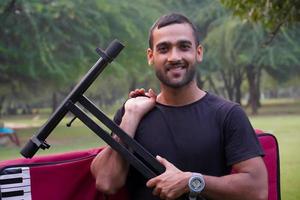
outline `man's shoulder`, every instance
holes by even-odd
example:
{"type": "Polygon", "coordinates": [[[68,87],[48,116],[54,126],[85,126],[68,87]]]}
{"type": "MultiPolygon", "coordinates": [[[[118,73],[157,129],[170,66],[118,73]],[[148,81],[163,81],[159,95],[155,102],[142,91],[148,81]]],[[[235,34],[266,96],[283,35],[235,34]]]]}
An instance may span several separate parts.
{"type": "Polygon", "coordinates": [[[211,108],[215,110],[225,111],[229,111],[230,110],[234,107],[239,105],[238,103],[230,101],[224,98],[211,93],[208,93],[207,91],[207,93],[204,100],[206,105],[211,108]]]}

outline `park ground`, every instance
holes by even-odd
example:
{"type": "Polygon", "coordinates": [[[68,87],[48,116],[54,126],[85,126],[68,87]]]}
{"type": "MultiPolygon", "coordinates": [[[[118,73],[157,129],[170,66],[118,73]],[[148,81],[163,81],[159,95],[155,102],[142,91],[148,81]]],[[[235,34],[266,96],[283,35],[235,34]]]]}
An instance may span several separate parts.
{"type": "MultiPolygon", "coordinates": [[[[299,154],[300,146],[300,100],[282,99],[279,100],[267,101],[263,102],[263,107],[259,110],[259,114],[254,116],[249,114],[250,120],[253,126],[275,135],[278,141],[280,150],[281,186],[282,200],[300,200],[300,193],[299,189],[300,183],[300,158],[299,154]]],[[[67,116],[50,135],[47,142],[52,145],[50,149],[45,151],[41,150],[36,155],[41,155],[65,152],[104,146],[105,144],[102,140],[87,128],[78,120],[73,123],[71,128],[66,127],[66,123],[70,120],[72,116],[67,116]]],[[[47,119],[48,115],[39,114],[41,115],[29,116],[13,116],[1,118],[1,121],[5,121],[5,124],[12,125],[19,127],[18,131],[18,135],[22,145],[30,138],[47,119]]],[[[0,161],[11,159],[19,158],[22,156],[19,154],[20,148],[6,140],[0,142],[0,161]]],[[[247,108],[245,112],[249,113],[247,108]]]]}

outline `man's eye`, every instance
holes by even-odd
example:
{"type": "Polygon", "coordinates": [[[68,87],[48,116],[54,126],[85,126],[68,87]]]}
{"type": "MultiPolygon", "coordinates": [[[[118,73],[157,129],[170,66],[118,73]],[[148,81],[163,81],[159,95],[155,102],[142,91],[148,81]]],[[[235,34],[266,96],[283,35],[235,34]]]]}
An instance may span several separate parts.
{"type": "Polygon", "coordinates": [[[190,49],[190,45],[186,44],[184,44],[180,46],[181,49],[186,51],[187,49],[188,51],[190,49]]]}
{"type": "Polygon", "coordinates": [[[166,53],[168,50],[168,48],[166,47],[159,47],[158,50],[158,52],[162,53],[166,53]]]}

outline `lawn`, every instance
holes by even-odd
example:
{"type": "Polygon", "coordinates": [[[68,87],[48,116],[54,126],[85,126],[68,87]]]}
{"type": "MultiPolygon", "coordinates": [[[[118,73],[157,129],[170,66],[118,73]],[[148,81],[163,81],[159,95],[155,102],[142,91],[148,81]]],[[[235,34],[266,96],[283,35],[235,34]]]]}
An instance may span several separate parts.
{"type": "MultiPolygon", "coordinates": [[[[283,106],[284,103],[277,104],[272,102],[268,104],[260,110],[261,115],[255,116],[250,116],[251,122],[255,128],[263,129],[267,132],[274,134],[278,139],[280,151],[281,183],[281,192],[283,200],[300,200],[300,192],[299,188],[300,184],[300,172],[297,170],[300,169],[300,157],[298,153],[300,149],[300,106],[299,102],[294,102],[288,105],[283,106]]],[[[68,128],[65,125],[70,118],[68,118],[63,120],[48,138],[47,142],[51,145],[51,149],[44,151],[40,149],[36,155],[49,154],[91,148],[105,145],[102,140],[87,128],[78,120],[74,123],[72,127],[68,128]]],[[[41,124],[47,120],[44,116],[39,118],[23,117],[14,117],[5,119],[6,122],[17,123],[24,123],[32,125],[34,127],[23,129],[18,132],[22,145],[36,132],[41,124]]],[[[19,153],[19,148],[8,142],[4,145],[0,146],[0,161],[10,159],[21,157],[19,153]]]]}
{"type": "MultiPolygon", "coordinates": [[[[102,146],[106,144],[95,134],[91,131],[78,120],[73,123],[71,127],[66,127],[66,123],[70,120],[70,118],[66,118],[55,128],[46,141],[51,145],[50,149],[44,151],[40,149],[35,155],[40,155],[57,153],[78,150],[92,148],[102,146]]],[[[47,120],[45,119],[39,119],[38,122],[34,119],[31,120],[27,118],[25,119],[18,118],[14,120],[12,118],[7,122],[19,124],[24,122],[31,125],[35,125],[33,127],[22,129],[17,132],[22,146],[30,139],[32,135],[36,133],[41,125],[47,120]],[[40,126],[36,126],[39,122],[40,126]]],[[[21,150],[13,144],[8,141],[7,140],[6,145],[0,145],[0,161],[3,160],[18,158],[22,157],[19,152],[21,150]]]]}
{"type": "Polygon", "coordinates": [[[277,138],[279,144],[280,156],[281,178],[282,200],[300,200],[300,192],[299,188],[300,184],[300,171],[298,171],[300,168],[300,158],[299,154],[300,146],[300,115],[275,115],[273,116],[263,116],[251,117],[251,121],[254,127],[262,129],[270,133],[273,133],[277,138]]]}

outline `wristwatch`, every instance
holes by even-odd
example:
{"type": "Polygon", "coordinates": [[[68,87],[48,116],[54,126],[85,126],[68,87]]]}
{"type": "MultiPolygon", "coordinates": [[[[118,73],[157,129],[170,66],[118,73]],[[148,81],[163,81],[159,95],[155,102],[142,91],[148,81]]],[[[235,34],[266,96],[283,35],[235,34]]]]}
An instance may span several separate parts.
{"type": "Polygon", "coordinates": [[[192,175],[189,180],[188,185],[190,191],[189,196],[189,200],[197,200],[197,198],[199,195],[203,190],[205,186],[205,181],[202,174],[198,173],[192,173],[192,175]]]}

